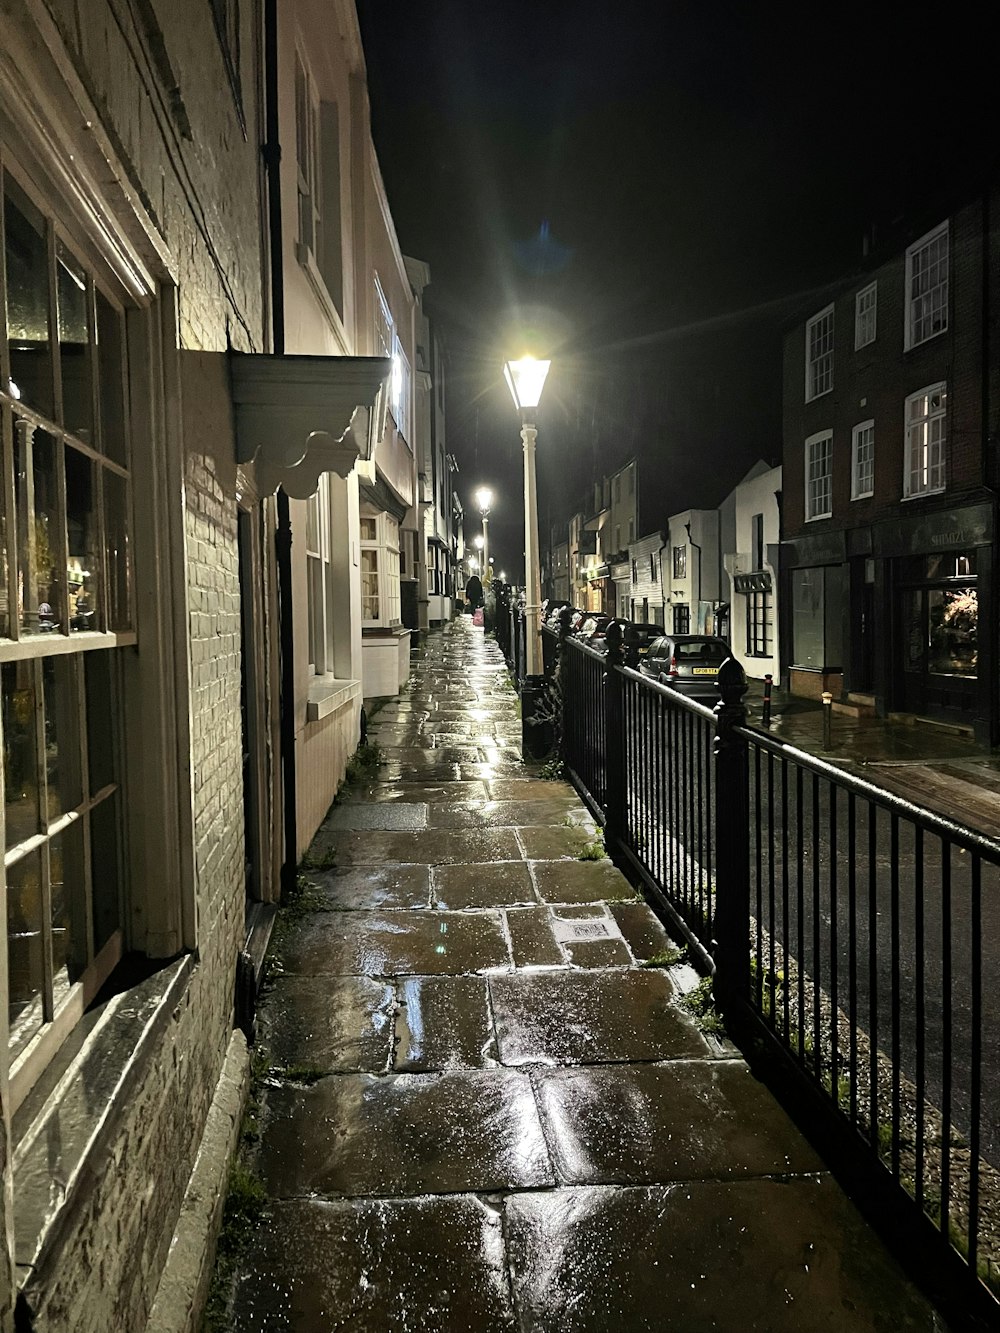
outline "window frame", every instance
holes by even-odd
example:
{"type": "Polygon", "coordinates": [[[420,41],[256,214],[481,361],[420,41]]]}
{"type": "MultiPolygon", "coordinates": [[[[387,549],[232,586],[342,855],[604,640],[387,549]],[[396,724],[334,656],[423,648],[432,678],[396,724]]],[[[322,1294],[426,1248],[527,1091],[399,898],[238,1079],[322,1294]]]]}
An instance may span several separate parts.
{"type": "Polygon", "coordinates": [[[941,381],[925,387],[906,397],[904,404],[903,499],[909,500],[944,492],[947,488],[947,457],[948,431],[947,427],[948,399],[947,381],[941,381]],[[913,446],[911,432],[922,427],[930,434],[938,421],[944,424],[941,433],[937,440],[925,438],[918,447],[928,453],[933,449],[940,455],[933,463],[925,462],[922,470],[929,475],[933,469],[940,474],[939,484],[926,485],[914,490],[912,483],[914,469],[912,464],[913,446]],[[919,418],[911,419],[910,406],[921,399],[928,399],[928,412],[919,418]],[[938,407],[933,407],[932,400],[936,395],[943,399],[938,407]]]}
{"type": "Polygon", "coordinates": [[[773,592],[763,591],[746,593],[746,651],[748,656],[758,658],[769,658],[773,656],[774,644],[774,613],[773,592]]]}
{"type": "Polygon", "coordinates": [[[904,351],[910,351],[947,332],[949,324],[950,282],[950,220],[946,219],[907,247],[905,261],[904,351]],[[944,237],[943,256],[944,277],[926,291],[914,293],[915,263],[921,254],[939,243],[944,237]],[[935,309],[934,295],[943,289],[943,298],[937,308],[943,315],[943,322],[920,337],[915,336],[918,319],[932,322],[935,309]],[[920,314],[916,315],[918,303],[921,303],[920,314]]]}
{"type": "Polygon", "coordinates": [[[675,579],[687,579],[687,544],[673,547],[672,556],[672,577],[675,579]]]}
{"type": "Polygon", "coordinates": [[[812,434],[804,441],[804,482],[805,522],[812,522],[830,518],[833,512],[833,433],[832,428],[812,434]],[[828,467],[824,474],[811,475],[814,464],[814,452],[821,444],[826,446],[828,467]],[[813,487],[825,477],[826,483],[827,509],[813,511],[814,494],[813,487]]]}
{"type": "Polygon", "coordinates": [[[807,321],[805,327],[805,402],[811,402],[832,391],[834,386],[835,316],[835,304],[831,302],[807,321]],[[816,341],[828,338],[829,345],[814,355],[813,329],[829,320],[829,335],[820,334],[816,341]],[[819,377],[818,368],[822,363],[827,380],[822,388],[816,387],[819,377]]]}
{"type": "Polygon", "coordinates": [[[877,291],[878,285],[877,280],[870,283],[856,293],[855,300],[855,327],[854,350],[858,351],[872,344],[877,339],[877,291]],[[869,295],[871,299],[870,305],[863,309],[862,304],[869,295]],[[870,331],[866,334],[866,327],[870,321],[870,331]]]}
{"type": "Polygon", "coordinates": [[[690,603],[676,603],[672,605],[673,635],[690,635],[690,603]]]}
{"type": "Polygon", "coordinates": [[[874,493],[874,471],[875,423],[873,418],[858,423],[852,428],[851,497],[852,501],[872,497],[874,493]],[[869,469],[869,481],[866,489],[862,489],[861,480],[860,456],[863,432],[869,435],[870,457],[867,461],[869,469]]]}
{"type": "Polygon", "coordinates": [[[362,510],[361,522],[374,520],[375,534],[374,538],[360,536],[362,594],[361,622],[364,629],[393,629],[401,626],[400,550],[401,536],[399,523],[383,511],[362,510]],[[366,600],[365,573],[375,577],[375,595],[379,613],[373,617],[366,614],[366,600]],[[365,553],[375,553],[375,566],[366,572],[364,564],[365,553]]]}
{"type": "MultiPolygon", "coordinates": [[[[125,305],[61,221],[60,213],[0,154],[0,359],[0,513],[5,517],[6,539],[0,559],[0,586],[8,611],[0,642],[0,668],[17,693],[31,693],[33,752],[20,755],[34,771],[29,832],[12,832],[4,779],[0,777],[0,810],[5,856],[0,878],[0,908],[9,934],[8,878],[21,867],[37,866],[37,910],[40,988],[24,1009],[40,1015],[9,1049],[12,1106],[20,1104],[123,954],[128,899],[128,799],[125,763],[126,688],[123,649],[137,644],[131,439],[128,387],[128,337],[125,305]],[[12,376],[8,294],[6,204],[8,180],[15,188],[10,205],[22,213],[21,195],[41,219],[46,292],[44,383],[48,413],[28,404],[12,376]],[[51,443],[53,492],[45,518],[47,548],[58,573],[52,581],[54,621],[47,629],[41,602],[34,621],[27,589],[35,582],[34,598],[42,592],[31,574],[36,535],[21,549],[21,530],[37,534],[39,514],[32,461],[42,433],[51,443]],[[55,938],[68,928],[53,916],[56,865],[65,865],[63,836],[78,828],[78,883],[64,903],[79,957],[57,960],[55,938]],[[82,347],[80,402],[87,404],[87,424],[74,430],[67,423],[65,383],[67,347],[82,347]],[[89,469],[91,508],[86,514],[82,549],[74,556],[72,530],[82,523],[66,468],[68,458],[89,469]],[[64,335],[60,306],[65,285],[60,265],[82,293],[84,344],[64,335]],[[90,825],[110,816],[116,833],[106,866],[114,875],[113,895],[97,892],[104,880],[93,854],[107,846],[90,825]],[[51,804],[49,721],[57,730],[58,779],[75,770],[78,796],[61,791],[58,809],[51,804]],[[93,772],[91,738],[107,737],[104,772],[93,772]],[[82,571],[81,559],[100,562],[91,584],[72,576],[82,571]],[[98,902],[111,911],[106,934],[98,935],[98,902]],[[90,667],[107,666],[94,695],[90,694],[90,667]],[[122,484],[111,504],[108,479],[113,476],[122,484]],[[49,663],[57,674],[51,695],[46,688],[49,663]],[[97,604],[82,609],[81,598],[97,604]]],[[[4,737],[6,702],[0,720],[5,765],[16,760],[4,737]]],[[[5,965],[5,1003],[11,1005],[10,979],[5,965]]]]}

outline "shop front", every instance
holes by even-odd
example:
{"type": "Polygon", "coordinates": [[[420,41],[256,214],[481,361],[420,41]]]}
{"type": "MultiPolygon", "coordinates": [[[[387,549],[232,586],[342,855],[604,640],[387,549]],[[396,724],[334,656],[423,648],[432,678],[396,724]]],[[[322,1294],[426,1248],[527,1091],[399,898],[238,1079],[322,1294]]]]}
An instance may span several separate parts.
{"type": "Polygon", "coordinates": [[[878,525],[874,534],[876,555],[882,558],[893,631],[891,652],[885,679],[887,709],[970,724],[980,739],[990,744],[996,724],[989,674],[995,671],[989,629],[989,584],[992,573],[992,505],[985,503],[878,525]]]}
{"type": "Polygon", "coordinates": [[[818,700],[826,691],[840,698],[844,687],[845,649],[849,611],[849,588],[845,535],[842,531],[802,537],[783,544],[782,557],[785,567],[785,604],[791,612],[785,623],[785,640],[781,653],[782,660],[789,662],[788,687],[792,693],[818,700]]]}

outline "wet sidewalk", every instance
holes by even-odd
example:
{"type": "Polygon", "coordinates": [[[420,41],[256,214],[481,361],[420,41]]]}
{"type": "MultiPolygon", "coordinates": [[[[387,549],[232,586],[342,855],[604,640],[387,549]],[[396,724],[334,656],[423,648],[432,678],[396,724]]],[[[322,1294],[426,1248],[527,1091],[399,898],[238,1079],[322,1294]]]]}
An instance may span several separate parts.
{"type": "Polygon", "coordinates": [[[234,1330],[483,1333],[630,1330],[928,1330],[940,1327],[791,1124],[735,1053],[699,1032],[664,965],[671,941],[599,848],[592,824],[569,785],[533,778],[520,763],[516,703],[497,647],[465,618],[430,639],[404,695],[379,712],[370,733],[386,755],[377,780],[335,806],[313,844],[308,909],[282,928],[280,972],[262,1005],[263,1044],[270,1060],[257,1165],[270,1200],[237,1277],[234,1330]]]}

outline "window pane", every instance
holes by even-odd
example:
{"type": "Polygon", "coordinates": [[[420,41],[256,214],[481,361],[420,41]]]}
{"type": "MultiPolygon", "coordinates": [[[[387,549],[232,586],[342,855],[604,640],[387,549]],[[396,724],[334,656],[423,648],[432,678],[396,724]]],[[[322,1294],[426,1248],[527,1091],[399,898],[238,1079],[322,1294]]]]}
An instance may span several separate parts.
{"type": "Polygon", "coordinates": [[[378,552],[373,550],[362,550],[361,559],[362,619],[371,621],[379,619],[379,593],[378,552]]]}
{"type": "Polygon", "coordinates": [[[118,793],[114,792],[91,811],[91,858],[92,864],[94,948],[96,954],[120,926],[119,839],[118,793]]]}
{"type": "Polygon", "coordinates": [[[58,331],[63,405],[63,423],[65,428],[89,444],[92,439],[93,411],[87,307],[88,303],[86,274],[66,248],[60,243],[57,250],[57,289],[58,331]]]}
{"type": "Polygon", "coordinates": [[[105,787],[116,781],[115,749],[116,740],[114,722],[115,717],[112,672],[113,661],[110,653],[91,652],[84,655],[85,683],[90,794],[94,795],[105,787]]]}
{"type": "Polygon", "coordinates": [[[1,673],[3,718],[6,842],[8,848],[39,832],[39,805],[36,733],[36,701],[34,685],[34,664],[29,661],[3,663],[1,673]]]}
{"type": "Polygon", "coordinates": [[[51,920],[54,982],[54,1004],[57,1009],[66,991],[79,979],[87,964],[86,880],[84,858],[83,821],[77,820],[50,841],[51,920]]]}
{"type": "Polygon", "coordinates": [[[10,1046],[12,1056],[16,1056],[43,1024],[42,990],[43,979],[42,891],[41,853],[36,851],[7,868],[7,908],[10,1046]]]}
{"type": "Polygon", "coordinates": [[[7,291],[6,327],[10,350],[12,393],[31,408],[48,417],[53,417],[52,372],[49,321],[49,286],[48,259],[44,219],[14,182],[7,177],[4,192],[5,248],[7,291]]]}
{"type": "Polygon", "coordinates": [[[123,466],[127,465],[125,438],[125,418],[123,388],[124,356],[121,315],[98,291],[96,296],[100,409],[100,434],[99,447],[104,454],[123,466]]]}
{"type": "Polygon", "coordinates": [[[823,569],[801,569],[792,571],[793,617],[793,664],[798,666],[820,668],[824,666],[824,620],[823,569]]]}
{"type": "Polygon", "coordinates": [[[60,574],[60,515],[56,465],[57,447],[53,436],[22,421],[17,423],[15,435],[15,466],[18,519],[19,590],[22,630],[24,634],[48,633],[58,629],[63,620],[62,585],[60,574]]]}
{"type": "Polygon", "coordinates": [[[78,672],[81,665],[76,657],[61,655],[44,659],[42,667],[45,714],[45,756],[47,780],[48,814],[49,821],[79,806],[83,798],[80,745],[80,726],[78,696],[78,672]]]}
{"type": "Polygon", "coordinates": [[[97,613],[101,586],[98,544],[99,523],[95,481],[96,465],[89,459],[68,445],[65,454],[68,548],[68,569],[69,621],[72,632],[100,629],[100,619],[97,613]]]}
{"type": "Polygon", "coordinates": [[[109,602],[107,627],[111,630],[124,630],[132,627],[130,556],[128,537],[128,491],[126,479],[106,469],[104,473],[105,505],[106,554],[108,565],[108,580],[109,602]]]}
{"type": "Polygon", "coordinates": [[[953,674],[975,677],[977,673],[978,641],[978,595],[975,586],[952,589],[932,589],[928,591],[928,634],[929,638],[928,671],[940,674],[953,674]]]}

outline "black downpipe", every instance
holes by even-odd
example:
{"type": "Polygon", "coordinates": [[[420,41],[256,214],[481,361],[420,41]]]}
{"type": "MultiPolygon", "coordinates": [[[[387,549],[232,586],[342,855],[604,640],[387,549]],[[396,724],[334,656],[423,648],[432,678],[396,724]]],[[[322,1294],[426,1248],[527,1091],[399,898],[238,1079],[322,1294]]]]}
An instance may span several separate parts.
{"type": "MultiPolygon", "coordinates": [[[[294,648],[292,606],[291,527],[288,495],[279,487],[276,495],[277,527],[275,538],[279,609],[280,707],[280,751],[283,792],[284,855],[280,876],[282,898],[294,887],[297,870],[296,776],[294,714],[294,648]]],[[[266,141],[263,150],[267,184],[270,251],[272,354],[283,355],[285,348],[280,164],[281,151],[279,138],[277,0],[264,0],[265,46],[266,141]]]]}

